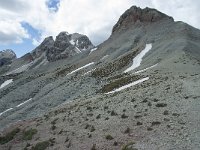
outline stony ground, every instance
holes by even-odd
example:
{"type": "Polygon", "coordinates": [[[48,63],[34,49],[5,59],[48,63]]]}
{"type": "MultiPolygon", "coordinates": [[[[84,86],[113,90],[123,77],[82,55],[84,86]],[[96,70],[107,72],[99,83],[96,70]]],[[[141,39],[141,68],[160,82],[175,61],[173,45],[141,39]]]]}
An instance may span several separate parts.
{"type": "Polygon", "coordinates": [[[81,149],[90,150],[102,149],[109,150],[118,149],[124,150],[131,149],[135,150],[158,149],[166,150],[171,149],[181,149],[190,150],[199,149],[199,141],[200,132],[198,131],[200,118],[198,114],[199,113],[200,87],[200,78],[199,74],[185,74],[175,75],[169,72],[162,75],[157,73],[162,70],[153,70],[142,74],[145,76],[149,75],[150,79],[140,84],[120,92],[112,94],[98,94],[85,99],[77,99],[77,101],[65,103],[47,113],[42,117],[26,121],[21,121],[4,131],[4,136],[16,128],[21,129],[13,136],[14,140],[0,146],[0,149],[12,149],[21,150],[22,148],[27,149],[39,149],[40,147],[50,149],[60,150],[71,149],[75,150],[81,149]],[[31,138],[27,139],[25,134],[28,134],[31,138]],[[37,132],[30,132],[34,130],[37,132]]]}

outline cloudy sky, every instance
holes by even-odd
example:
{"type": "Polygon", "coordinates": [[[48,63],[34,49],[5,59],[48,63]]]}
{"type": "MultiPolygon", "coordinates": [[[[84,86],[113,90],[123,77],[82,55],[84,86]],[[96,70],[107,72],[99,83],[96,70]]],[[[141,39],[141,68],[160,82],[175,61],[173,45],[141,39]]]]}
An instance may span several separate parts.
{"type": "Polygon", "coordinates": [[[19,57],[35,48],[44,38],[50,35],[56,36],[60,31],[67,31],[70,33],[78,32],[79,33],[85,34],[90,38],[92,42],[96,45],[107,39],[111,32],[113,26],[117,21],[121,14],[127,9],[134,5],[138,6],[142,8],[149,7],[155,8],[171,16],[173,16],[176,21],[180,20],[185,22],[195,27],[200,29],[200,15],[199,11],[200,5],[200,0],[167,0],[166,2],[161,0],[91,0],[0,0],[0,50],[7,49],[13,49],[19,57]]]}

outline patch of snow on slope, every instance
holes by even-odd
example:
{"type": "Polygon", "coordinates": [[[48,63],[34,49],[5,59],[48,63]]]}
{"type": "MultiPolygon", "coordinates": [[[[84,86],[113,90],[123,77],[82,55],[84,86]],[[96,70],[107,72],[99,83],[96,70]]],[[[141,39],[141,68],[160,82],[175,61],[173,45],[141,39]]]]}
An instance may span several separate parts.
{"type": "Polygon", "coordinates": [[[128,68],[124,71],[125,73],[135,69],[135,68],[139,67],[142,61],[142,59],[145,55],[145,54],[151,50],[152,46],[152,44],[146,44],[146,45],[145,49],[140,52],[133,60],[133,62],[132,66],[128,68]]]}
{"type": "Polygon", "coordinates": [[[96,48],[91,49],[89,54],[93,53],[92,52],[97,50],[97,46],[96,48]]]}
{"type": "Polygon", "coordinates": [[[0,113],[0,116],[9,111],[13,109],[14,108],[10,108],[0,113]]]}
{"type": "Polygon", "coordinates": [[[75,47],[76,54],[77,53],[81,53],[81,50],[79,48],[75,47]]]}
{"type": "Polygon", "coordinates": [[[16,106],[17,107],[19,107],[32,100],[32,98],[30,98],[30,99],[16,106]]]}
{"type": "Polygon", "coordinates": [[[149,79],[149,77],[145,77],[147,78],[143,78],[133,82],[129,84],[123,86],[110,92],[104,94],[112,94],[112,93],[120,91],[130,87],[136,85],[145,81],[149,79]]]}
{"type": "Polygon", "coordinates": [[[140,73],[152,68],[157,66],[159,64],[156,64],[154,65],[141,70],[135,72],[135,74],[140,73]]]}
{"type": "Polygon", "coordinates": [[[1,84],[0,89],[4,87],[13,82],[13,79],[8,79],[10,80],[7,80],[3,83],[1,84]]]}
{"type": "Polygon", "coordinates": [[[90,63],[85,65],[67,74],[68,75],[72,74],[76,72],[89,66],[94,64],[94,62],[92,62],[90,63]]]}
{"type": "Polygon", "coordinates": [[[94,69],[90,70],[87,72],[82,75],[86,75],[90,73],[96,69],[95,67],[94,69]]]}

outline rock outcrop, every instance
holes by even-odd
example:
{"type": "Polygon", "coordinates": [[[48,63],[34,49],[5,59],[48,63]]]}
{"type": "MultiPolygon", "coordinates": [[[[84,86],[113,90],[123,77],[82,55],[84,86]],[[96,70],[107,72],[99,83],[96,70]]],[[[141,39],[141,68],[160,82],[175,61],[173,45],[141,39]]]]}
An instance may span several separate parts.
{"type": "Polygon", "coordinates": [[[168,19],[172,21],[173,21],[173,18],[166,15],[167,14],[162,13],[155,9],[148,8],[141,9],[140,7],[132,6],[131,8],[126,11],[122,15],[119,19],[118,21],[113,28],[112,33],[113,33],[122,29],[125,28],[127,29],[127,27],[134,24],[138,22],[145,24],[146,23],[150,23],[159,21],[163,19],[168,19]]]}

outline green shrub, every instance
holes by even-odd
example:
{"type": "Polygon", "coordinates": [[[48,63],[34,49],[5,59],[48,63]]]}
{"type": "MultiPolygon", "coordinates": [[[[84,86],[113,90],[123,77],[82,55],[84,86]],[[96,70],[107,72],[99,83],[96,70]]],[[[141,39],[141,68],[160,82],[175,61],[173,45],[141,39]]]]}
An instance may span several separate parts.
{"type": "Polygon", "coordinates": [[[20,130],[19,128],[15,128],[15,129],[5,135],[6,136],[0,137],[0,144],[2,145],[6,143],[7,143],[12,140],[17,133],[21,131],[20,130]]]}
{"type": "Polygon", "coordinates": [[[51,127],[52,130],[55,130],[56,128],[55,124],[54,126],[53,124],[51,127]]]}
{"type": "Polygon", "coordinates": [[[117,116],[117,114],[113,109],[111,112],[111,116],[117,116]]]}
{"type": "Polygon", "coordinates": [[[113,140],[114,138],[110,135],[108,135],[110,134],[106,135],[106,139],[109,140],[113,140]]]}
{"type": "Polygon", "coordinates": [[[94,132],[95,131],[95,127],[93,126],[91,126],[90,132],[94,132]]]}
{"type": "Polygon", "coordinates": [[[37,143],[34,147],[33,146],[31,150],[45,150],[48,146],[49,148],[50,142],[48,141],[45,141],[37,143]]]}
{"type": "Polygon", "coordinates": [[[121,117],[123,119],[127,118],[129,117],[124,114],[122,114],[121,117]]]}
{"type": "Polygon", "coordinates": [[[156,107],[166,107],[168,105],[165,103],[158,103],[157,102],[156,107]]]}
{"type": "Polygon", "coordinates": [[[125,134],[129,134],[130,132],[130,128],[128,126],[127,128],[124,132],[125,134]]]}
{"type": "Polygon", "coordinates": [[[23,132],[23,139],[26,140],[31,140],[33,138],[34,134],[38,133],[37,132],[37,129],[30,129],[28,130],[23,132]]]}

